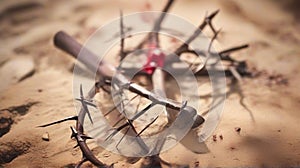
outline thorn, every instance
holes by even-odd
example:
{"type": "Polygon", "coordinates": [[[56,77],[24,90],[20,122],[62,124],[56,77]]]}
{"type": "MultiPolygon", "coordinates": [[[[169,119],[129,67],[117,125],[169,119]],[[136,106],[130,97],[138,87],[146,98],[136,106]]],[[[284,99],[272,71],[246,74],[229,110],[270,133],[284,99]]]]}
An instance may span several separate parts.
{"type": "Polygon", "coordinates": [[[72,138],[76,138],[76,137],[78,134],[76,130],[71,126],[70,127],[72,132],[71,137],[72,138]]]}
{"type": "Polygon", "coordinates": [[[220,28],[219,30],[215,32],[215,30],[212,31],[214,31],[214,35],[211,40],[208,48],[208,52],[206,53],[208,53],[207,57],[204,62],[204,63],[197,66],[194,70],[194,72],[195,74],[202,70],[204,67],[205,69],[205,65],[206,65],[209,58],[211,54],[210,55],[211,51],[211,48],[214,41],[217,37],[219,33],[221,30],[220,28]]]}
{"type": "Polygon", "coordinates": [[[155,103],[151,102],[153,103],[151,103],[143,109],[134,115],[131,120],[132,121],[136,120],[138,118],[151,108],[151,107],[155,105],[155,103]]]}
{"type": "Polygon", "coordinates": [[[136,134],[137,134],[137,132],[133,124],[132,125],[133,120],[128,119],[127,121],[129,124],[129,125],[136,134]]]}
{"type": "Polygon", "coordinates": [[[211,48],[214,41],[217,37],[218,35],[221,31],[221,29],[217,30],[219,31],[214,32],[214,35],[211,40],[209,45],[208,52],[209,54],[211,52],[211,48]]]}
{"type": "MultiPolygon", "coordinates": [[[[122,105],[122,100],[119,102],[112,108],[110,110],[103,115],[106,116],[112,112],[114,110],[121,105],[122,105]]],[[[126,106],[127,105],[137,97],[140,96],[138,94],[136,95],[127,102],[124,106],[126,106]]]]}
{"type": "MultiPolygon", "coordinates": [[[[75,99],[78,100],[81,102],[83,110],[87,113],[90,120],[93,125],[93,121],[90,113],[87,106],[86,101],[84,98],[83,93],[82,84],[80,84],[80,99],[75,99]]],[[[92,105],[94,105],[93,103],[92,105]]]]}
{"type": "Polygon", "coordinates": [[[80,95],[81,99],[84,99],[83,93],[82,84],[80,84],[80,95]]]}
{"type": "Polygon", "coordinates": [[[182,105],[181,109],[185,108],[187,105],[187,101],[183,101],[182,104],[182,105]]]}
{"type": "Polygon", "coordinates": [[[106,138],[104,141],[108,141],[110,139],[119,132],[116,130],[114,130],[113,133],[112,133],[107,137],[106,138]]]}
{"type": "Polygon", "coordinates": [[[86,113],[87,113],[90,120],[93,125],[93,121],[90,113],[85,103],[84,102],[83,100],[82,102],[83,108],[86,113]]]}
{"type": "Polygon", "coordinates": [[[108,136],[105,140],[106,142],[109,138],[110,139],[120,131],[127,126],[131,125],[127,122],[128,123],[126,123],[122,125],[116,129],[114,129],[113,133],[108,136]]]}
{"type": "Polygon", "coordinates": [[[235,51],[247,48],[250,46],[248,44],[244,44],[244,45],[239,46],[227,49],[220,52],[219,51],[219,55],[228,54],[235,51]]]}
{"type": "Polygon", "coordinates": [[[127,129],[124,134],[119,141],[116,146],[117,150],[118,148],[118,147],[121,142],[124,138],[125,136],[128,132],[130,128],[127,128],[127,129]]]}
{"type": "Polygon", "coordinates": [[[146,127],[141,130],[136,136],[137,138],[139,136],[150,126],[157,120],[159,116],[158,115],[155,119],[148,124],[147,123],[146,127]]]}
{"type": "Polygon", "coordinates": [[[121,121],[125,119],[125,117],[123,117],[117,121],[112,127],[114,127],[118,125],[121,121]]]}
{"type": "Polygon", "coordinates": [[[155,22],[154,25],[153,29],[155,32],[159,32],[161,28],[161,25],[163,21],[165,18],[166,14],[170,9],[170,8],[174,2],[174,0],[168,0],[168,1],[164,7],[161,13],[161,14],[155,22]]]}
{"type": "Polygon", "coordinates": [[[84,103],[90,106],[97,108],[98,107],[89,100],[84,99],[84,100],[77,98],[74,99],[81,102],[84,101],[84,103]]]}
{"type": "Polygon", "coordinates": [[[188,50],[188,46],[202,31],[207,25],[207,24],[211,27],[215,34],[215,31],[211,23],[211,19],[212,19],[218,14],[219,10],[216,10],[216,11],[212,13],[208,16],[205,17],[204,21],[202,21],[202,22],[190,37],[179,47],[175,50],[175,54],[178,55],[182,54],[184,51],[188,50]]]}
{"type": "Polygon", "coordinates": [[[219,13],[220,9],[217,9],[216,11],[212,13],[207,17],[205,18],[209,19],[212,19],[219,13]]]}
{"type": "Polygon", "coordinates": [[[73,148],[75,148],[79,147],[79,146],[78,142],[73,148]]]}
{"type": "Polygon", "coordinates": [[[48,124],[37,126],[38,127],[47,127],[52,125],[61,123],[66,121],[73,120],[78,120],[78,116],[73,116],[65,118],[64,119],[53,122],[48,124]]]}
{"type": "Polygon", "coordinates": [[[80,135],[81,138],[85,140],[88,139],[94,139],[92,137],[85,135],[80,135]]]}

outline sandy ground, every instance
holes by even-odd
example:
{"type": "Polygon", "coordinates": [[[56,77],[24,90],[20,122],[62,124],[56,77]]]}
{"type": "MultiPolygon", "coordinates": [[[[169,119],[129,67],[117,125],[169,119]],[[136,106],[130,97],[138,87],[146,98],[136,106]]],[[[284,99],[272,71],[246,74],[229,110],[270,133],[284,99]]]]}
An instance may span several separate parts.
{"type": "MultiPolygon", "coordinates": [[[[185,18],[196,25],[201,21],[207,11],[222,10],[213,23],[218,27],[222,27],[223,31],[215,47],[219,49],[225,48],[243,43],[249,43],[251,48],[233,55],[240,60],[246,60],[250,67],[262,73],[251,79],[244,79],[243,83],[233,86],[232,92],[227,95],[226,104],[221,121],[215,132],[217,142],[211,137],[206,143],[210,151],[205,154],[195,154],[179,145],[161,155],[163,159],[172,163],[194,167],[198,162],[201,167],[300,167],[300,133],[299,129],[300,85],[300,53],[299,44],[300,44],[299,6],[297,1],[245,0],[198,1],[194,0],[177,1],[172,8],[171,12],[185,18]],[[239,103],[242,95],[245,104],[253,114],[254,120],[250,117],[249,112],[239,103]],[[235,131],[236,126],[241,128],[240,134],[235,131]],[[223,135],[223,141],[218,137],[223,135]]],[[[34,0],[22,0],[18,1],[2,0],[0,4],[0,54],[0,72],[1,78],[0,91],[1,127],[5,128],[0,139],[0,166],[7,167],[62,167],[76,163],[81,159],[80,149],[73,149],[75,142],[70,139],[70,125],[74,125],[73,121],[46,128],[35,127],[67,116],[75,115],[72,92],[72,71],[74,60],[54,47],[52,40],[54,34],[60,30],[65,30],[82,42],[98,27],[119,16],[119,8],[122,8],[125,14],[147,10],[147,1],[109,1],[99,0],[77,1],[64,0],[60,1],[34,0]],[[42,134],[49,133],[50,141],[42,141],[42,134]]],[[[115,167],[140,167],[141,161],[134,164],[127,163],[125,158],[111,154],[96,147],[95,152],[100,159],[106,163],[116,162],[115,167]]],[[[155,0],[151,5],[151,9],[159,11],[164,3],[155,0]]],[[[92,166],[86,163],[86,167],[92,166]]]]}

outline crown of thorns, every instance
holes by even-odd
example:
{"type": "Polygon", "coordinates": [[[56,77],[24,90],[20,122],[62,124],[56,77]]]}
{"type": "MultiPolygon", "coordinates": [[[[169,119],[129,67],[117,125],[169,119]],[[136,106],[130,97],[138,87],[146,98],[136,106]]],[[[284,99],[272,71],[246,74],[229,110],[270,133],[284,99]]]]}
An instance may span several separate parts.
{"type": "MultiPolygon", "coordinates": [[[[119,87],[119,90],[117,94],[122,94],[124,89],[136,94],[130,101],[139,96],[149,99],[151,103],[143,109],[135,114],[132,118],[123,117],[113,125],[114,129],[110,135],[105,139],[107,140],[123,129],[132,129],[135,133],[136,137],[140,137],[142,133],[156,121],[157,117],[148,124],[139,132],[137,132],[133,124],[134,121],[148,111],[153,105],[158,104],[164,105],[169,108],[179,111],[181,113],[194,113],[196,117],[191,128],[195,128],[199,126],[204,122],[203,116],[197,115],[197,110],[187,105],[187,102],[179,102],[165,98],[149,91],[135,83],[128,80],[122,73],[119,68],[116,68],[103,61],[98,65],[92,64],[97,62],[97,56],[77,42],[70,36],[61,31],[54,36],[54,45],[75,57],[79,54],[80,50],[84,50],[86,60],[79,60],[87,66],[90,70],[97,71],[97,73],[101,78],[89,91],[87,95],[84,95],[82,87],[80,84],[80,97],[75,99],[81,103],[81,108],[78,115],[65,118],[48,124],[42,125],[39,127],[45,127],[67,121],[72,120],[76,121],[76,126],[71,128],[72,133],[71,137],[77,141],[77,145],[74,147],[79,147],[82,152],[82,160],[78,163],[76,167],[80,167],[84,162],[89,161],[97,167],[113,167],[113,165],[107,165],[98,159],[89,148],[86,142],[86,140],[93,139],[84,133],[83,125],[86,114],[92,124],[94,122],[89,110],[88,106],[97,107],[93,102],[93,98],[98,91],[111,92],[106,86],[111,86],[112,79],[111,72],[118,72],[115,78],[119,87]],[[121,120],[126,122],[120,126],[116,127],[121,120]]],[[[225,74],[234,77],[239,80],[241,77],[249,75],[245,62],[233,59],[230,55],[231,53],[248,47],[248,45],[243,45],[227,49],[220,52],[212,52],[211,49],[213,41],[217,38],[221,30],[216,30],[212,23],[213,18],[218,14],[219,10],[218,10],[206,16],[199,26],[187,40],[171,54],[166,57],[166,65],[172,61],[168,58],[180,56],[185,53],[191,53],[197,55],[201,55],[207,58],[210,57],[219,56],[223,62],[224,61],[229,62],[229,68],[225,69],[225,74]],[[213,33],[208,49],[204,51],[190,49],[189,44],[207,27],[209,27],[213,33]]],[[[142,49],[144,45],[150,41],[155,41],[159,47],[159,32],[163,21],[166,14],[169,10],[174,1],[175,0],[169,0],[163,9],[161,15],[158,17],[153,26],[153,32],[151,32],[132,50],[126,50],[124,46],[126,36],[125,36],[122,11],[120,15],[120,36],[121,36],[119,57],[121,61],[129,54],[139,49],[142,49]]],[[[195,75],[208,76],[208,74],[205,68],[205,63],[201,65],[190,64],[190,67],[193,71],[195,75]]],[[[109,110],[103,115],[105,116],[120,106],[124,106],[122,101],[114,105],[116,106],[109,110]]],[[[169,164],[167,163],[159,158],[159,161],[165,164],[169,164]]],[[[144,143],[142,139],[139,139],[140,143],[144,143]]]]}

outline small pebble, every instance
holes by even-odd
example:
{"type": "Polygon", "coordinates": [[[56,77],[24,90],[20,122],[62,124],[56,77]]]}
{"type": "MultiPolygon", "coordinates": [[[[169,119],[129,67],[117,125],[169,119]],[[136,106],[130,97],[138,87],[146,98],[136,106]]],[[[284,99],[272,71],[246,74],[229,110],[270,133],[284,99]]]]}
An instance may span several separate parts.
{"type": "Polygon", "coordinates": [[[239,133],[241,132],[241,128],[239,127],[235,127],[235,131],[239,133]]]}
{"type": "Polygon", "coordinates": [[[42,140],[46,141],[50,141],[49,133],[47,132],[43,134],[42,139],[42,140]]]}
{"type": "Polygon", "coordinates": [[[215,141],[217,141],[217,136],[215,135],[213,135],[213,141],[217,142],[215,141]]]}

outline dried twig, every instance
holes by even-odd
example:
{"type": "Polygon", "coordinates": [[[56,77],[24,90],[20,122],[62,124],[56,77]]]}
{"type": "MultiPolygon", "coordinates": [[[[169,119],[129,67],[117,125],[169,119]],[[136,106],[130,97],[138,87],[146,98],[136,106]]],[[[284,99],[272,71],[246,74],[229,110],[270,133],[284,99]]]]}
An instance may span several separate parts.
{"type": "Polygon", "coordinates": [[[177,49],[174,53],[179,56],[185,51],[188,50],[188,46],[193,40],[197,38],[209,22],[210,24],[211,22],[211,20],[218,14],[219,10],[216,10],[216,11],[210,14],[209,16],[205,17],[204,21],[202,22],[190,37],[178,48],[177,49]]]}
{"type": "Polygon", "coordinates": [[[125,37],[124,30],[123,15],[122,10],[120,10],[120,39],[121,37],[120,48],[121,48],[120,51],[120,62],[122,62],[122,61],[126,56],[127,54],[124,50],[124,43],[125,37]]]}
{"type": "Polygon", "coordinates": [[[152,32],[147,35],[145,39],[138,44],[139,45],[134,48],[134,51],[137,50],[141,49],[145,43],[151,41],[151,40],[156,41],[158,46],[159,46],[159,42],[158,33],[160,31],[161,27],[161,25],[166,15],[166,14],[170,9],[170,8],[174,2],[174,0],[168,0],[167,4],[165,6],[162,11],[161,15],[159,17],[156,21],[152,29],[152,32]]]}
{"type": "Polygon", "coordinates": [[[207,55],[205,60],[203,64],[202,64],[197,67],[196,68],[194,71],[194,73],[196,73],[202,70],[206,66],[207,62],[211,55],[211,48],[214,41],[217,37],[219,33],[221,30],[218,30],[214,35],[210,42],[207,52],[207,55]]]}

